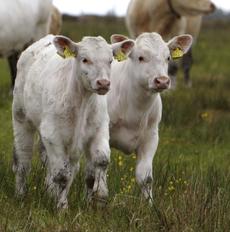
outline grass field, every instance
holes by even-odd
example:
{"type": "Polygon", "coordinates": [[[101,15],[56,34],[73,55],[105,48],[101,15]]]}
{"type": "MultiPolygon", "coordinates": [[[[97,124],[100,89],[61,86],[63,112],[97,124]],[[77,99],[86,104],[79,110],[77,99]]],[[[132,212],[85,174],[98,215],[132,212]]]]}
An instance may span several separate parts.
{"type": "MultiPolygon", "coordinates": [[[[105,209],[97,210],[87,206],[84,196],[84,176],[83,167],[74,182],[69,195],[70,210],[62,213],[57,212],[52,201],[47,197],[43,183],[45,174],[41,164],[37,157],[35,148],[32,171],[28,181],[29,192],[23,202],[14,198],[14,176],[11,169],[12,155],[12,146],[11,105],[12,99],[9,95],[9,73],[6,61],[0,60],[0,231],[61,231],[88,231],[93,232],[116,231],[132,231],[219,232],[230,231],[230,90],[230,46],[229,42],[230,26],[218,28],[204,28],[194,49],[195,62],[192,71],[193,85],[191,89],[185,88],[180,73],[177,89],[163,94],[163,117],[160,129],[160,143],[154,161],[154,182],[153,186],[154,196],[154,203],[151,208],[139,198],[139,190],[134,181],[135,156],[127,157],[114,149],[108,175],[110,195],[109,203],[105,209]]],[[[101,35],[108,39],[112,33],[127,33],[122,20],[106,20],[93,18],[90,20],[84,19],[75,22],[65,21],[62,33],[77,41],[84,35],[101,35]]]]}

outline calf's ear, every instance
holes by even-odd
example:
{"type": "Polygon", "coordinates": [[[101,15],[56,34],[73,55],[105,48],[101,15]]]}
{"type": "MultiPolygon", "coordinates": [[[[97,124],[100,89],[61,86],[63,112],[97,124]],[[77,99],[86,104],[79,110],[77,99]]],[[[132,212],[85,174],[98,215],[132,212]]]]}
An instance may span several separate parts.
{"type": "Polygon", "coordinates": [[[168,45],[171,55],[172,58],[175,59],[181,58],[183,55],[187,53],[190,48],[192,44],[193,40],[192,36],[188,34],[184,34],[184,35],[177,36],[171,39],[168,43],[168,45]]]}
{"type": "Polygon", "coordinates": [[[126,60],[129,54],[133,48],[135,44],[135,42],[133,40],[127,39],[121,42],[114,43],[110,46],[112,46],[114,58],[120,62],[121,61],[126,60]]]}
{"type": "Polygon", "coordinates": [[[64,58],[68,58],[75,57],[77,56],[77,52],[78,48],[77,49],[77,44],[75,43],[70,39],[64,36],[58,36],[60,35],[56,36],[55,36],[53,40],[53,43],[57,50],[57,54],[64,58]]]}
{"type": "Polygon", "coordinates": [[[112,34],[110,38],[111,44],[121,42],[129,39],[129,38],[123,35],[119,34],[113,34],[113,36],[112,34]]]}

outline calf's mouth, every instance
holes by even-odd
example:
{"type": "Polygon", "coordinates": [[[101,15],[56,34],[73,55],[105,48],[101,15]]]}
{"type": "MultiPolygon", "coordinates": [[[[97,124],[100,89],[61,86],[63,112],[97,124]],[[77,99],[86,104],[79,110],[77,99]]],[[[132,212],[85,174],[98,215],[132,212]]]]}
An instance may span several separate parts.
{"type": "Polygon", "coordinates": [[[105,95],[110,89],[106,87],[101,87],[103,88],[99,88],[96,90],[97,94],[101,95],[105,95]]]}

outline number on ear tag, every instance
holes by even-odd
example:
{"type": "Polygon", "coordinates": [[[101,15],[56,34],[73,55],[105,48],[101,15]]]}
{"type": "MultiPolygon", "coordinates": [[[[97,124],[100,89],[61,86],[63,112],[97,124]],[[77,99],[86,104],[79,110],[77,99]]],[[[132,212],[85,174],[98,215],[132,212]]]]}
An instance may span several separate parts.
{"type": "Polygon", "coordinates": [[[175,59],[181,58],[183,55],[183,51],[179,48],[177,48],[173,50],[171,56],[172,54],[172,58],[175,59]]]}
{"type": "Polygon", "coordinates": [[[119,62],[126,60],[127,58],[126,54],[124,53],[120,50],[118,53],[117,51],[117,54],[113,57],[119,62]]]}

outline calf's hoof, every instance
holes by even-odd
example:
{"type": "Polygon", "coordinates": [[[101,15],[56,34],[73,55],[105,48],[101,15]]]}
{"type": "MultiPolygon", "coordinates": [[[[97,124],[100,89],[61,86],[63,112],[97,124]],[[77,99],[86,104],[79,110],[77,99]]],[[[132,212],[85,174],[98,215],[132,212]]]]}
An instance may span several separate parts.
{"type": "Polygon", "coordinates": [[[68,201],[66,200],[64,201],[58,202],[57,207],[58,210],[61,211],[66,211],[64,210],[68,209],[68,201]]]}

